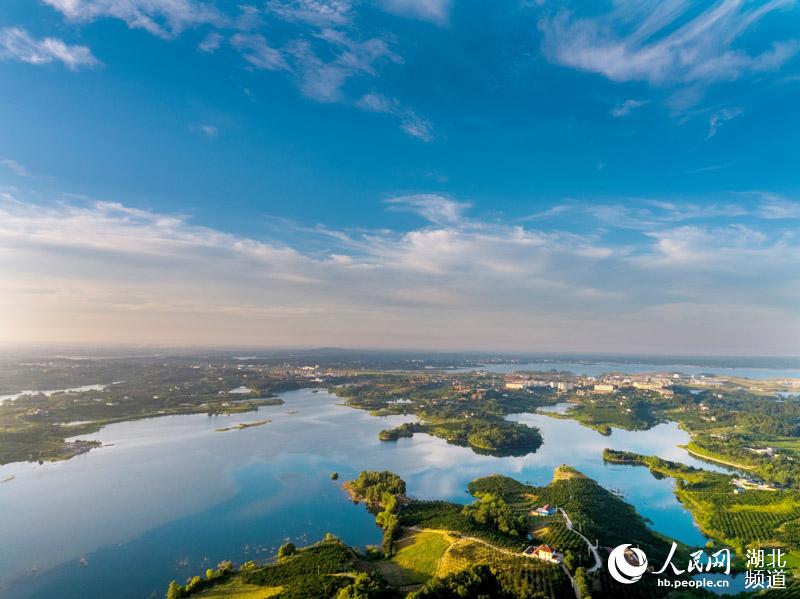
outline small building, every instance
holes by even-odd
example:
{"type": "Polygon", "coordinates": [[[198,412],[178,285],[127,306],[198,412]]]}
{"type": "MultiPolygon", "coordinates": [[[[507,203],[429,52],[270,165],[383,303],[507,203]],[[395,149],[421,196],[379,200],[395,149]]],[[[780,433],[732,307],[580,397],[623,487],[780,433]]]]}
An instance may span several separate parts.
{"type": "Polygon", "coordinates": [[[536,547],[530,546],[525,549],[523,553],[531,557],[550,563],[559,564],[562,560],[564,556],[546,544],[543,544],[536,547]]]}
{"type": "Polygon", "coordinates": [[[511,390],[525,390],[528,386],[528,381],[509,381],[505,383],[505,388],[511,390]]]}
{"type": "Polygon", "coordinates": [[[553,516],[556,512],[556,508],[548,504],[543,505],[543,506],[536,508],[530,512],[531,515],[538,516],[553,516]]]}
{"type": "Polygon", "coordinates": [[[593,391],[597,393],[614,393],[617,389],[617,385],[609,383],[599,383],[594,385],[593,391]]]}
{"type": "Polygon", "coordinates": [[[770,457],[774,457],[777,452],[775,448],[771,447],[766,447],[764,448],[748,448],[749,451],[756,454],[770,457]]]}

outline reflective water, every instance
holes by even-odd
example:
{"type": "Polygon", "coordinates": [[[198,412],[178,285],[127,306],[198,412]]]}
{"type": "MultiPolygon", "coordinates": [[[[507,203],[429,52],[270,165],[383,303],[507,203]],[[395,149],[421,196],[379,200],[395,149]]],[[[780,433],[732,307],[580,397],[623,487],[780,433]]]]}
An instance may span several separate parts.
{"type": "Polygon", "coordinates": [[[34,395],[41,394],[48,396],[58,393],[67,393],[93,391],[102,391],[109,385],[99,384],[92,384],[83,386],[71,388],[50,390],[26,390],[12,394],[0,395],[0,403],[7,401],[13,401],[24,395],[34,395]]]}
{"type": "Polygon", "coordinates": [[[688,435],[674,424],[663,424],[644,432],[615,431],[608,438],[575,422],[531,414],[518,414],[514,419],[541,428],[545,443],[537,453],[517,458],[486,457],[423,434],[385,444],[376,439],[379,430],[412,419],[407,417],[375,418],[364,412],[339,405],[336,396],[304,390],[283,393],[284,405],[262,407],[257,414],[172,416],[111,425],[87,437],[102,440],[107,446],[61,463],[34,464],[20,463],[0,467],[0,480],[15,477],[0,488],[0,589],[9,597],[57,597],[61,599],[95,596],[135,597],[162,596],[167,583],[174,578],[181,580],[223,559],[238,561],[269,557],[286,538],[302,543],[315,541],[330,531],[356,546],[379,542],[381,535],[371,515],[361,506],[354,506],[339,488],[341,480],[355,476],[361,469],[389,469],[403,476],[412,496],[467,501],[466,484],[476,477],[498,472],[538,484],[546,484],[558,464],[569,463],[609,488],[618,489],[652,524],[653,528],[695,546],[705,541],[673,494],[671,480],[656,480],[646,469],[604,464],[600,455],[604,447],[648,453],[712,469],[720,468],[699,462],[676,446],[688,442],[688,435]],[[271,424],[219,433],[214,429],[270,418],[271,424]],[[340,481],[329,479],[332,471],[340,473],[340,481]]]}
{"type": "MultiPolygon", "coordinates": [[[[658,364],[600,361],[582,361],[578,362],[541,360],[532,362],[513,364],[483,364],[480,369],[497,373],[508,373],[516,371],[546,371],[554,369],[560,371],[568,371],[577,375],[596,376],[611,372],[621,372],[632,374],[657,372],[664,373],[681,373],[687,375],[711,374],[758,379],[787,378],[800,378],[800,369],[782,368],[702,366],[676,363],[672,364],[658,364]]],[[[473,368],[460,368],[455,371],[469,371],[473,368]]]]}

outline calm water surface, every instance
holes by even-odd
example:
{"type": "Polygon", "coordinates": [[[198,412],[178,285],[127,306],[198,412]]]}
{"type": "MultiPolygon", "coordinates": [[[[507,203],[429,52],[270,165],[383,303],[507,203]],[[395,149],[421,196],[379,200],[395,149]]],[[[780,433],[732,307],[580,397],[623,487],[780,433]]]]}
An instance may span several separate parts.
{"type": "MultiPolygon", "coordinates": [[[[790,378],[800,378],[800,369],[748,367],[736,367],[702,366],[682,364],[658,364],[596,361],[598,362],[560,362],[543,360],[533,362],[513,364],[487,364],[480,366],[481,370],[503,374],[518,371],[547,371],[553,369],[560,371],[568,371],[577,375],[590,376],[598,376],[605,373],[614,372],[621,372],[632,374],[657,372],[664,373],[681,373],[687,375],[716,374],[722,376],[731,376],[755,379],[790,378]]],[[[460,371],[470,371],[474,368],[461,368],[453,370],[460,371]]]]}
{"type": "Polygon", "coordinates": [[[465,484],[479,476],[500,473],[537,484],[548,483],[556,466],[567,462],[609,488],[618,489],[659,531],[695,546],[706,542],[689,515],[675,499],[671,480],[657,480],[644,468],[604,464],[600,455],[604,447],[647,453],[711,469],[720,469],[694,459],[677,446],[688,442],[688,435],[671,422],[641,433],[615,430],[609,438],[574,422],[528,413],[510,418],[542,429],[544,444],[537,453],[518,458],[485,457],[424,434],[386,444],[377,440],[378,430],[414,419],[410,417],[375,418],[365,412],[338,405],[339,399],[322,391],[299,390],[282,394],[285,405],[263,407],[256,413],[209,417],[205,415],[171,416],[112,425],[84,438],[100,439],[107,446],[64,462],[39,464],[18,463],[0,467],[0,480],[15,477],[0,487],[0,593],[7,597],[79,598],[112,592],[116,598],[161,597],[170,579],[183,579],[223,560],[268,559],[287,538],[301,544],[317,540],[330,531],[356,546],[380,542],[381,534],[367,510],[351,503],[340,489],[341,480],[354,477],[361,469],[390,469],[408,482],[408,492],[415,497],[469,501],[465,484]],[[217,428],[269,418],[269,425],[217,433],[217,428]],[[340,482],[329,480],[332,471],[340,472],[340,482]]]}

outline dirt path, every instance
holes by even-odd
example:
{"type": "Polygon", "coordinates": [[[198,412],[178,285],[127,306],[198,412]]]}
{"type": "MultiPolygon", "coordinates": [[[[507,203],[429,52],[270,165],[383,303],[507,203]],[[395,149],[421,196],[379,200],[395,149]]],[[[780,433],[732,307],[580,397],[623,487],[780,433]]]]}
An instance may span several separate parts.
{"type": "Polygon", "coordinates": [[[452,531],[441,529],[420,528],[415,526],[411,527],[407,527],[407,529],[419,532],[431,532],[453,536],[454,534],[459,535],[457,539],[472,541],[482,544],[489,547],[498,552],[514,557],[531,557],[523,553],[510,550],[496,546],[489,542],[479,538],[462,535],[456,531],[452,531]]]}

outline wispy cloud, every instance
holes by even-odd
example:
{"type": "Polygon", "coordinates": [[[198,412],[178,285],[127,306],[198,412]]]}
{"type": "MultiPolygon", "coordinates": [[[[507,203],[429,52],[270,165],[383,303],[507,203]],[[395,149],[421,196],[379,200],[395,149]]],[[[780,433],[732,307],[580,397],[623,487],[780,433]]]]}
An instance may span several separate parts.
{"type": "Polygon", "coordinates": [[[602,15],[582,18],[563,10],[540,21],[539,26],[543,34],[543,50],[552,62],[585,71],[597,73],[615,81],[644,81],[657,86],[676,85],[680,86],[703,85],[717,81],[731,81],[751,74],[777,69],[796,54],[800,48],[800,40],[794,38],[774,41],[760,51],[749,53],[735,44],[754,25],[769,15],[792,4],[791,0],[774,0],[764,3],[744,3],[737,0],[723,0],[694,14],[691,3],[682,0],[668,0],[664,2],[628,2],[615,4],[613,10],[602,15]]]}
{"type": "Polygon", "coordinates": [[[433,125],[427,120],[419,116],[412,110],[402,106],[398,100],[373,92],[363,96],[357,101],[356,106],[361,109],[366,111],[392,115],[400,119],[400,128],[409,135],[426,142],[434,141],[433,125]]]}
{"type": "Polygon", "coordinates": [[[647,231],[662,229],[667,226],[690,221],[716,219],[729,219],[748,215],[752,212],[746,207],[736,203],[716,203],[700,204],[659,200],[640,200],[613,204],[578,204],[572,209],[585,212],[607,226],[647,231]]]}
{"type": "MultiPolygon", "coordinates": [[[[282,71],[292,80],[304,96],[321,103],[346,103],[368,111],[389,113],[399,119],[400,129],[409,136],[428,142],[434,139],[432,123],[396,100],[383,107],[373,107],[367,102],[357,100],[364,93],[347,90],[348,84],[359,79],[379,78],[382,66],[403,63],[403,59],[392,47],[392,36],[383,31],[373,36],[355,23],[358,0],[270,0],[259,6],[241,5],[236,8],[238,15],[230,11],[222,12],[213,1],[192,0],[43,0],[71,21],[86,22],[105,17],[120,19],[133,28],[139,28],[165,39],[174,38],[187,28],[208,25],[215,27],[197,45],[198,51],[208,54],[216,52],[226,38],[250,68],[269,71],[282,71]],[[288,23],[287,35],[265,36],[262,32],[267,19],[288,23]],[[234,31],[223,34],[225,29],[234,31]]],[[[438,0],[385,0],[379,7],[388,11],[442,23],[446,21],[451,2],[438,0]]]]}
{"type": "Polygon", "coordinates": [[[282,19],[287,21],[305,23],[321,27],[341,26],[349,23],[353,16],[353,2],[349,0],[268,0],[267,5],[268,10],[282,19]]]}
{"type": "Polygon", "coordinates": [[[708,165],[709,166],[700,167],[686,171],[686,174],[693,174],[698,173],[711,172],[720,170],[728,168],[734,165],[736,163],[731,162],[727,163],[724,163],[708,165]]]}
{"type": "Polygon", "coordinates": [[[404,16],[420,19],[441,25],[448,22],[452,1],[450,0],[378,0],[378,5],[388,12],[404,16]]]}
{"type": "Polygon", "coordinates": [[[401,64],[402,58],[391,50],[386,41],[380,38],[370,38],[362,41],[352,38],[345,32],[332,29],[323,29],[314,39],[326,43],[325,54],[330,57],[322,58],[323,54],[317,51],[311,41],[303,39],[295,41],[288,50],[294,62],[294,71],[298,78],[301,91],[307,96],[319,102],[340,102],[344,100],[343,87],[348,80],[358,76],[375,76],[377,63],[385,61],[401,64]]]}
{"type": "Polygon", "coordinates": [[[32,176],[26,168],[14,159],[5,157],[7,158],[0,158],[0,164],[18,176],[28,178],[32,176]]]}
{"type": "Polygon", "coordinates": [[[208,124],[191,125],[190,128],[191,130],[201,134],[209,139],[213,139],[217,137],[219,133],[218,127],[208,124]]]}
{"type": "Polygon", "coordinates": [[[728,122],[743,114],[743,110],[736,108],[732,108],[730,109],[723,109],[712,114],[709,119],[709,126],[706,140],[707,140],[715,136],[723,125],[728,122]]]}
{"type": "Polygon", "coordinates": [[[104,17],[116,18],[126,22],[129,27],[143,29],[162,38],[173,37],[187,28],[205,24],[223,25],[227,19],[211,4],[192,0],[42,0],[47,4],[59,11],[69,20],[79,22],[88,22],[104,17]]]}
{"type": "Polygon", "coordinates": [[[35,39],[24,29],[16,27],[0,29],[0,60],[16,60],[35,65],[41,65],[59,62],[71,70],[76,70],[82,67],[94,67],[101,64],[88,47],[80,45],[70,45],[59,39],[50,37],[35,39]]]}
{"type": "Polygon", "coordinates": [[[800,201],[792,200],[773,194],[764,192],[756,194],[762,198],[759,208],[759,215],[765,219],[800,219],[800,201]]]}
{"type": "Polygon", "coordinates": [[[617,117],[621,117],[626,116],[636,109],[646,104],[646,101],[641,101],[633,99],[629,99],[615,106],[611,112],[612,116],[617,117]]]}
{"type": "Polygon", "coordinates": [[[464,214],[470,207],[469,203],[461,202],[436,194],[415,194],[392,198],[385,201],[392,209],[414,212],[432,223],[443,225],[450,225],[460,222],[464,214]]]}
{"type": "Polygon", "coordinates": [[[225,37],[218,32],[212,30],[198,45],[198,50],[207,54],[213,54],[220,46],[225,37]]]}
{"type": "Polygon", "coordinates": [[[251,65],[259,69],[272,70],[285,70],[289,68],[287,63],[281,51],[269,45],[265,37],[260,34],[249,34],[237,33],[231,39],[231,45],[241,53],[243,58],[251,65]]]}

